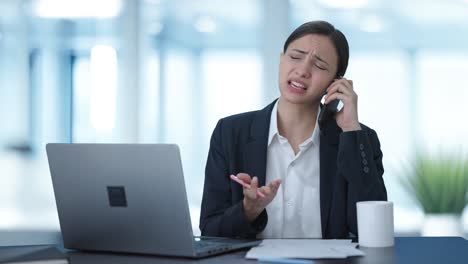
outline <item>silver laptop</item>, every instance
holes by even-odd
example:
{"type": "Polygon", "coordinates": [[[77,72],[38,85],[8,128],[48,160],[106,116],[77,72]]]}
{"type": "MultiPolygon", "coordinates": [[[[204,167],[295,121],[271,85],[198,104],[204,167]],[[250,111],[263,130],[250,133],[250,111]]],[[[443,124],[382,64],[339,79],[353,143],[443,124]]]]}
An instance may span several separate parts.
{"type": "Polygon", "coordinates": [[[210,237],[194,237],[192,229],[179,149],[177,145],[167,144],[47,144],[46,148],[64,244],[65,248],[83,250],[121,252],[151,254],[197,258],[257,245],[261,241],[210,237]]]}

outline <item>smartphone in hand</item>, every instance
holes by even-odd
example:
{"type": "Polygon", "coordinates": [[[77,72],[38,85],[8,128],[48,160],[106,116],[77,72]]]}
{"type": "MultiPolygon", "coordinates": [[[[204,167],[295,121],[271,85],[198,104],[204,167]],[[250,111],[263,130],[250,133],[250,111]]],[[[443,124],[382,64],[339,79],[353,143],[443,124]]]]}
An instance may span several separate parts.
{"type": "MultiPolygon", "coordinates": [[[[334,114],[338,112],[343,108],[343,104],[341,100],[337,99],[336,99],[323,106],[319,114],[318,122],[321,129],[322,128],[323,128],[326,122],[332,118],[333,118],[334,114]]],[[[340,79],[341,77],[337,78],[340,79]]]]}

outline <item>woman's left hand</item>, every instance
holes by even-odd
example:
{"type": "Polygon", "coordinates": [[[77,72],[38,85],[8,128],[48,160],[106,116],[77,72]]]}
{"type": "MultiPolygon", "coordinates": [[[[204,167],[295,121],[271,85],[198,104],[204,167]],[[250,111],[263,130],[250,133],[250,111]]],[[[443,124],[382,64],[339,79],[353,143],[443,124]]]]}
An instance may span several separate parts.
{"type": "Polygon", "coordinates": [[[333,100],[338,99],[342,101],[344,105],[340,112],[335,114],[335,118],[338,125],[344,132],[349,131],[361,130],[360,124],[358,120],[357,107],[357,101],[358,97],[353,88],[353,84],[352,80],[348,80],[344,78],[335,80],[328,88],[327,91],[327,95],[325,100],[325,104],[327,104],[333,100]]]}

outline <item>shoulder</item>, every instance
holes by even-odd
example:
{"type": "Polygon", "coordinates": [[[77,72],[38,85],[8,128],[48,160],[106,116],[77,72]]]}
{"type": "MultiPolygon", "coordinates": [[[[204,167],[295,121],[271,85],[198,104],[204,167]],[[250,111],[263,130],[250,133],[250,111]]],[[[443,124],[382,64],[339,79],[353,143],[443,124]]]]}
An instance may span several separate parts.
{"type": "Polygon", "coordinates": [[[217,123],[221,123],[223,127],[228,128],[239,127],[248,126],[252,124],[255,117],[259,114],[260,110],[255,110],[257,111],[251,111],[237,114],[229,116],[222,118],[217,123]]]}
{"type": "Polygon", "coordinates": [[[258,111],[253,111],[241,113],[225,117],[220,119],[217,124],[213,134],[216,134],[221,137],[225,140],[229,139],[233,140],[243,138],[248,138],[252,129],[252,127],[258,117],[260,110],[256,110],[258,111]]]}
{"type": "Polygon", "coordinates": [[[215,130],[221,130],[222,132],[226,132],[230,131],[236,134],[243,133],[247,133],[251,132],[255,134],[257,133],[262,134],[266,128],[268,131],[271,114],[274,104],[276,100],[274,102],[268,105],[262,109],[253,111],[245,112],[225,117],[219,120],[215,130]]]}

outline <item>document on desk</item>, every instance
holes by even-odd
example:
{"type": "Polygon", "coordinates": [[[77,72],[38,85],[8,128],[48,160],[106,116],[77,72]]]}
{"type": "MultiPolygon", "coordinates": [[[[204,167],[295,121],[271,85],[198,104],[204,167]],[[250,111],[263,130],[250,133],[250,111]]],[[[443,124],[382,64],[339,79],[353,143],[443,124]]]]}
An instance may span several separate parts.
{"type": "Polygon", "coordinates": [[[334,240],[312,239],[264,239],[261,244],[249,250],[246,255],[246,258],[250,259],[269,258],[291,258],[314,259],[320,259],[324,258],[331,259],[341,259],[353,256],[364,256],[364,253],[356,248],[357,243],[354,243],[350,240],[334,240]]]}

